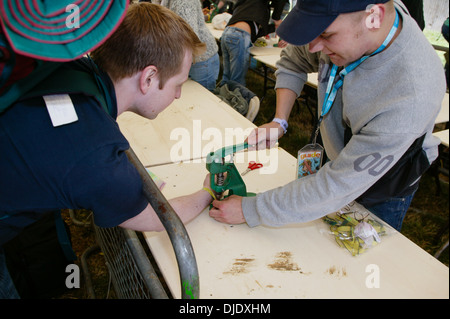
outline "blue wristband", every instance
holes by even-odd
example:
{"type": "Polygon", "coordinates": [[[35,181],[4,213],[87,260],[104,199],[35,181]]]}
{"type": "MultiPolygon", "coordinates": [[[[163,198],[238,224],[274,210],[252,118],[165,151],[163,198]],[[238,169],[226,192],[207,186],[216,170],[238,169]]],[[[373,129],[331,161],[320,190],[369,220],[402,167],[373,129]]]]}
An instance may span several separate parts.
{"type": "Polygon", "coordinates": [[[288,126],[288,124],[286,120],[278,118],[274,118],[272,121],[272,122],[276,122],[276,123],[280,124],[284,132],[284,134],[286,134],[288,126]]]}

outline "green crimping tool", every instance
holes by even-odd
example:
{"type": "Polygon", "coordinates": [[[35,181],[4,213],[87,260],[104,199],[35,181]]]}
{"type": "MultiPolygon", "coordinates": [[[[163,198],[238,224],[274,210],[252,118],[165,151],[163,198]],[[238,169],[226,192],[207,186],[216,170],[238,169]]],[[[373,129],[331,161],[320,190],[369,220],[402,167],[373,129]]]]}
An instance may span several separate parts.
{"type": "Polygon", "coordinates": [[[214,152],[209,153],[207,157],[206,168],[210,172],[211,188],[217,195],[220,200],[224,192],[228,191],[228,195],[223,198],[233,195],[237,195],[245,197],[248,196],[255,196],[255,193],[247,193],[246,186],[233,161],[233,154],[239,151],[246,150],[249,146],[247,142],[241,144],[224,147],[214,152]],[[230,160],[228,162],[224,159],[228,156],[230,156],[230,160]]]}

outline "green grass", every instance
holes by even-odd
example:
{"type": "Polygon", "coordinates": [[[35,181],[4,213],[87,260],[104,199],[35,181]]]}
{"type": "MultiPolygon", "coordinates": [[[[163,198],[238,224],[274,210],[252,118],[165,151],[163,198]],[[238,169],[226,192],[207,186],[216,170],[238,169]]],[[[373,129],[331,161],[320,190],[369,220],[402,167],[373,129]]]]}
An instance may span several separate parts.
{"type": "MultiPolygon", "coordinates": [[[[426,29],[423,31],[425,35],[430,42],[430,43],[434,45],[438,45],[444,47],[449,47],[449,43],[445,39],[441,33],[437,31],[426,29]]],[[[444,66],[446,61],[445,57],[445,53],[442,51],[436,51],[441,60],[441,61],[444,66]]]]}
{"type": "MultiPolygon", "coordinates": [[[[441,176],[440,180],[441,188],[441,194],[437,195],[437,190],[434,177],[429,174],[425,174],[422,179],[418,190],[403,223],[402,234],[431,254],[434,255],[444,242],[445,243],[449,237],[448,222],[449,224],[449,186],[448,181],[445,177],[441,176]]],[[[312,118],[304,102],[308,96],[310,96],[308,104],[313,104],[315,97],[310,93],[302,99],[299,99],[299,105],[294,107],[289,120],[289,128],[288,133],[279,140],[279,145],[296,158],[298,150],[308,143],[313,129],[312,122],[312,118]]],[[[276,99],[274,90],[270,88],[261,104],[259,113],[254,122],[258,126],[268,122],[272,120],[275,112],[276,99]]],[[[260,97],[263,97],[263,77],[249,70],[246,79],[247,87],[260,97]]],[[[448,247],[441,255],[439,260],[448,266],[449,252],[448,247]]]]}
{"type": "Polygon", "coordinates": [[[435,44],[442,46],[448,47],[450,45],[449,44],[445,39],[441,32],[428,29],[425,29],[423,32],[427,38],[430,42],[430,43],[435,44]]]}

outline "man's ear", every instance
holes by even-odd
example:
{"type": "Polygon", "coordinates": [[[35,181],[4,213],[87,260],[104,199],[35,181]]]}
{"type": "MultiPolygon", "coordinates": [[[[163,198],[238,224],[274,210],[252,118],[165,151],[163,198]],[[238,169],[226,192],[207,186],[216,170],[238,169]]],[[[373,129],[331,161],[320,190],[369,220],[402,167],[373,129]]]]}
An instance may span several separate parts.
{"type": "Polygon", "coordinates": [[[158,71],[156,67],[152,65],[145,67],[141,72],[141,75],[139,79],[139,83],[141,92],[144,94],[149,90],[152,84],[155,85],[155,84],[157,77],[157,71],[158,71]]]}
{"type": "Polygon", "coordinates": [[[373,5],[369,5],[366,9],[367,16],[365,22],[366,27],[371,30],[380,28],[383,21],[385,17],[386,12],[386,8],[384,4],[375,4],[373,5]]]}

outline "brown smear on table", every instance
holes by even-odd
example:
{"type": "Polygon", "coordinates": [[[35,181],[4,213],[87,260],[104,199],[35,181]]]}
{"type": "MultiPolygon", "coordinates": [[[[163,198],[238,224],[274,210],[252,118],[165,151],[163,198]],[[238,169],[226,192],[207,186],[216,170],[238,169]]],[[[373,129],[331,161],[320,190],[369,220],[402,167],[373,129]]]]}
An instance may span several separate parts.
{"type": "Polygon", "coordinates": [[[335,266],[332,266],[326,270],[325,273],[338,277],[345,277],[347,276],[347,272],[345,268],[339,268],[335,266]]]}
{"type": "Polygon", "coordinates": [[[234,264],[233,262],[232,268],[228,271],[224,272],[224,274],[239,275],[237,274],[248,273],[249,271],[248,267],[249,268],[252,264],[255,259],[253,258],[236,258],[234,264]]]}
{"type": "Polygon", "coordinates": [[[301,270],[296,263],[292,262],[292,253],[290,252],[281,252],[276,255],[276,257],[275,262],[271,264],[268,265],[269,268],[280,271],[301,271],[301,270]]]}
{"type": "MultiPolygon", "coordinates": [[[[307,275],[311,273],[304,273],[297,263],[292,261],[292,253],[287,251],[283,252],[276,253],[275,259],[273,263],[267,265],[269,269],[280,271],[297,271],[301,273],[307,275]]],[[[254,264],[255,258],[235,258],[230,270],[223,272],[223,274],[239,275],[240,274],[249,273],[250,269],[254,264]]]]}

